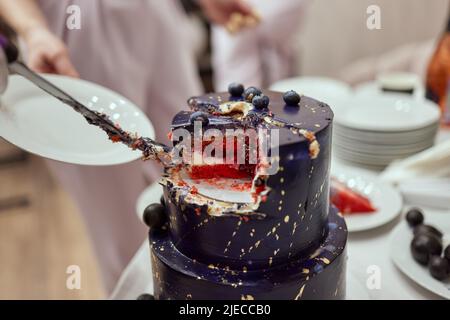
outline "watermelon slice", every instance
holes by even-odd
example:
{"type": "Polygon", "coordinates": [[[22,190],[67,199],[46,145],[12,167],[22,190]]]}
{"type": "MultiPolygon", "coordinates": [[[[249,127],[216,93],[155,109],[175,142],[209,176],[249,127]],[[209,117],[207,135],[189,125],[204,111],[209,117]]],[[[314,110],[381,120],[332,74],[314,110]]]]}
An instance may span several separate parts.
{"type": "Polygon", "coordinates": [[[339,209],[341,213],[345,215],[356,214],[366,214],[375,212],[376,210],[368,198],[347,187],[346,185],[332,177],[331,182],[331,202],[339,209]]]}

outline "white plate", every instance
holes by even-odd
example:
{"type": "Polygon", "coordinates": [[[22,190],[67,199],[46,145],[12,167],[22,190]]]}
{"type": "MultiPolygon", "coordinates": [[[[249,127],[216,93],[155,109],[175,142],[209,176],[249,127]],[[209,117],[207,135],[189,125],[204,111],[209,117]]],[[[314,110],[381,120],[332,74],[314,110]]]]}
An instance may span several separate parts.
{"type": "Polygon", "coordinates": [[[332,107],[338,101],[349,98],[352,93],[352,90],[350,86],[343,82],[329,78],[321,77],[299,77],[282,80],[272,85],[270,89],[276,91],[285,92],[290,90],[294,90],[300,93],[331,105],[332,107]]]}
{"type": "Polygon", "coordinates": [[[433,146],[433,141],[430,142],[420,147],[414,148],[404,148],[388,146],[371,145],[365,144],[367,145],[359,144],[350,146],[344,142],[335,140],[333,144],[336,148],[343,148],[343,151],[348,150],[352,152],[363,154],[373,155],[388,156],[401,156],[415,153],[433,146]]]}
{"type": "Polygon", "coordinates": [[[405,142],[414,141],[427,138],[431,138],[436,136],[439,126],[438,121],[430,126],[424,127],[417,130],[397,132],[367,131],[360,130],[356,130],[342,126],[337,124],[333,127],[335,132],[339,133],[341,135],[350,137],[364,141],[380,141],[388,143],[395,142],[405,142]]]}
{"type": "MultiPolygon", "coordinates": [[[[392,232],[390,240],[390,254],[391,258],[397,267],[413,281],[430,291],[444,298],[450,299],[450,279],[446,282],[442,282],[435,279],[430,275],[427,267],[421,265],[414,260],[410,251],[410,244],[414,235],[404,219],[392,232]]],[[[425,223],[438,227],[446,236],[450,235],[450,219],[447,213],[436,213],[432,214],[428,213],[425,217],[425,223]]]]}
{"type": "Polygon", "coordinates": [[[407,157],[421,152],[424,150],[426,150],[432,146],[431,142],[429,146],[425,146],[422,148],[414,150],[409,150],[400,152],[378,152],[369,150],[367,151],[359,149],[360,150],[351,149],[336,143],[332,145],[338,153],[343,154],[347,154],[350,156],[355,156],[363,158],[373,159],[385,159],[387,160],[407,157]]]}
{"type": "Polygon", "coordinates": [[[424,129],[413,131],[393,133],[389,133],[362,131],[347,129],[338,125],[334,126],[334,133],[335,133],[341,136],[364,142],[383,144],[412,144],[418,141],[431,139],[435,139],[439,128],[438,128],[437,124],[424,129]]]}
{"type": "Polygon", "coordinates": [[[338,132],[334,132],[334,137],[336,140],[345,141],[349,143],[354,143],[384,147],[401,148],[405,148],[403,149],[418,147],[416,146],[432,143],[436,140],[435,136],[431,135],[427,137],[423,137],[413,140],[407,140],[401,141],[399,140],[393,141],[389,139],[385,139],[375,140],[377,139],[369,140],[363,140],[358,138],[354,136],[342,135],[338,132]]]}
{"type": "Polygon", "coordinates": [[[375,162],[375,161],[372,163],[368,161],[350,158],[343,155],[336,154],[336,158],[342,161],[342,162],[352,166],[362,167],[366,167],[373,170],[382,171],[390,162],[389,163],[385,163],[375,162]]]}
{"type": "Polygon", "coordinates": [[[435,104],[427,100],[419,101],[407,96],[397,95],[364,95],[362,96],[356,96],[336,105],[335,122],[339,125],[358,130],[380,131],[387,132],[395,132],[419,129],[429,126],[439,121],[440,115],[439,107],[435,104]]]}
{"type": "Polygon", "coordinates": [[[356,154],[352,154],[348,152],[335,151],[336,156],[341,159],[359,164],[364,165],[381,167],[382,166],[386,166],[393,162],[393,161],[403,159],[409,157],[407,156],[376,157],[371,155],[356,154]]]}
{"type": "Polygon", "coordinates": [[[375,142],[358,140],[353,137],[343,136],[335,132],[333,136],[333,141],[347,146],[353,149],[358,150],[362,146],[378,149],[381,151],[385,151],[416,150],[428,146],[434,143],[435,139],[433,137],[419,140],[408,143],[402,143],[392,144],[385,141],[377,141],[375,142]]]}
{"type": "Polygon", "coordinates": [[[371,138],[367,138],[357,134],[351,135],[343,133],[338,130],[334,130],[334,135],[337,139],[341,139],[345,140],[349,142],[353,142],[365,144],[377,145],[384,146],[401,147],[405,147],[417,145],[427,142],[436,140],[436,134],[431,134],[410,138],[412,137],[396,137],[395,139],[385,138],[381,138],[374,136],[371,138]]]}
{"type": "MultiPolygon", "coordinates": [[[[0,98],[0,136],[19,147],[33,153],[47,158],[70,163],[88,165],[114,165],[128,162],[138,159],[142,154],[138,151],[133,151],[124,145],[112,143],[101,129],[88,124],[82,116],[55,98],[49,95],[24,78],[16,75],[11,77],[7,91],[0,98]]],[[[153,127],[143,112],[127,99],[108,89],[89,82],[77,79],[52,75],[45,75],[47,79],[93,110],[103,112],[108,115],[124,129],[142,136],[154,138],[154,131],[153,127]]]]}
{"type": "MultiPolygon", "coordinates": [[[[354,90],[356,96],[357,95],[371,95],[375,94],[384,95],[403,94],[401,93],[397,93],[385,92],[380,89],[380,84],[379,86],[378,82],[374,81],[375,82],[367,82],[357,86],[354,90]]],[[[406,94],[404,95],[408,95],[418,100],[423,99],[425,92],[423,85],[419,84],[418,84],[414,90],[414,92],[412,95],[406,94]]]]}
{"type": "Polygon", "coordinates": [[[339,138],[335,138],[333,144],[337,148],[342,148],[346,151],[355,152],[353,153],[369,154],[377,156],[399,156],[417,153],[434,145],[434,140],[425,141],[421,143],[416,145],[396,146],[391,146],[370,144],[366,143],[366,144],[354,142],[347,141],[339,138]]]}
{"type": "Polygon", "coordinates": [[[359,232],[379,227],[391,221],[399,215],[401,211],[403,203],[400,193],[390,185],[375,179],[367,174],[363,170],[351,169],[345,169],[338,167],[333,169],[332,175],[352,189],[358,192],[369,199],[377,211],[372,213],[353,214],[344,216],[347,224],[347,228],[349,232],[359,232]]]}

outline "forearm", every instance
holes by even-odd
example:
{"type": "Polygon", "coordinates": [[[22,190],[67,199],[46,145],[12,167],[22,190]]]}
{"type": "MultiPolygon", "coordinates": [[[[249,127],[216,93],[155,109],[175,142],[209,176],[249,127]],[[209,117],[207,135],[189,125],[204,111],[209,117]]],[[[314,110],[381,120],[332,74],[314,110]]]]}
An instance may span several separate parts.
{"type": "Polygon", "coordinates": [[[26,37],[30,30],[42,27],[46,28],[47,24],[45,19],[42,13],[35,0],[0,0],[0,17],[12,28],[16,31],[18,35],[22,37],[26,37]]]}

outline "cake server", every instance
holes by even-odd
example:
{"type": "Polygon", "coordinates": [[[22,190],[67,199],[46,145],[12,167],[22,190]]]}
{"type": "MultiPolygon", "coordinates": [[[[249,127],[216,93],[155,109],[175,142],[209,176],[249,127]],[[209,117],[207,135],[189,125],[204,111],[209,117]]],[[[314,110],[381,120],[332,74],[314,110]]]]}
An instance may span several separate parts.
{"type": "Polygon", "coordinates": [[[57,87],[47,80],[27,67],[23,62],[19,61],[19,52],[15,45],[4,36],[0,34],[0,46],[5,54],[8,65],[9,74],[17,74],[27,79],[47,93],[53,96],[79,113],[86,119],[88,123],[99,127],[107,133],[111,140],[116,142],[120,141],[133,149],[137,149],[142,151],[146,159],[158,159],[165,162],[169,160],[170,147],[157,142],[152,139],[144,137],[136,137],[125,131],[115,124],[104,114],[91,110],[87,107],[62,90],[57,87]]]}

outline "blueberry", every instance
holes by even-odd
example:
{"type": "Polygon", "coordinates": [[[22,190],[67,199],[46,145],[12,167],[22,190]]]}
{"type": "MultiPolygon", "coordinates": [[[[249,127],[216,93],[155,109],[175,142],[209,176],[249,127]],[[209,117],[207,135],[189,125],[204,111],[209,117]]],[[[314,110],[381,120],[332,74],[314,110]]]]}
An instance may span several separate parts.
{"type": "Polygon", "coordinates": [[[411,243],[410,247],[413,258],[420,264],[427,265],[431,256],[436,255],[440,255],[442,251],[442,245],[440,241],[436,236],[429,234],[420,234],[415,236],[411,243]]]}
{"type": "Polygon", "coordinates": [[[159,203],[156,203],[149,205],[144,211],[143,219],[146,225],[150,228],[159,228],[163,226],[166,221],[165,207],[161,204],[159,203]]]}
{"type": "Polygon", "coordinates": [[[429,270],[431,275],[436,279],[441,281],[446,279],[449,275],[449,263],[446,259],[439,256],[433,256],[430,258],[429,265],[429,270]]]}
{"type": "Polygon", "coordinates": [[[253,87],[248,87],[244,92],[244,97],[247,102],[251,103],[254,97],[262,94],[262,92],[260,89],[253,87]]]}
{"type": "Polygon", "coordinates": [[[154,296],[150,294],[144,294],[140,295],[137,299],[138,300],[155,300],[154,296]]]}
{"type": "Polygon", "coordinates": [[[413,208],[409,210],[406,215],[406,219],[408,223],[411,227],[415,227],[423,223],[424,219],[423,213],[420,209],[416,208],[413,208]]]}
{"type": "Polygon", "coordinates": [[[264,95],[257,95],[259,96],[255,96],[252,100],[252,104],[256,107],[255,108],[260,110],[268,108],[270,101],[269,97],[264,95]]]}
{"type": "Polygon", "coordinates": [[[231,83],[228,87],[228,92],[229,92],[231,96],[236,97],[241,97],[244,92],[244,87],[242,84],[236,83],[231,83]]]}
{"type": "Polygon", "coordinates": [[[192,113],[190,117],[190,123],[193,124],[198,121],[200,121],[201,122],[203,126],[205,126],[209,124],[209,121],[208,114],[204,112],[198,111],[193,113],[192,113]]]}
{"type": "Polygon", "coordinates": [[[450,245],[449,245],[445,248],[444,252],[444,256],[449,262],[450,264],[450,245]]]}
{"type": "Polygon", "coordinates": [[[300,104],[301,99],[300,95],[296,92],[292,90],[290,91],[286,91],[288,92],[284,93],[283,98],[285,102],[288,106],[298,106],[299,102],[300,104]]]}
{"type": "Polygon", "coordinates": [[[429,234],[433,235],[441,240],[442,240],[443,234],[439,230],[434,227],[430,225],[428,225],[420,224],[414,228],[413,232],[415,236],[421,234],[429,234]]]}

